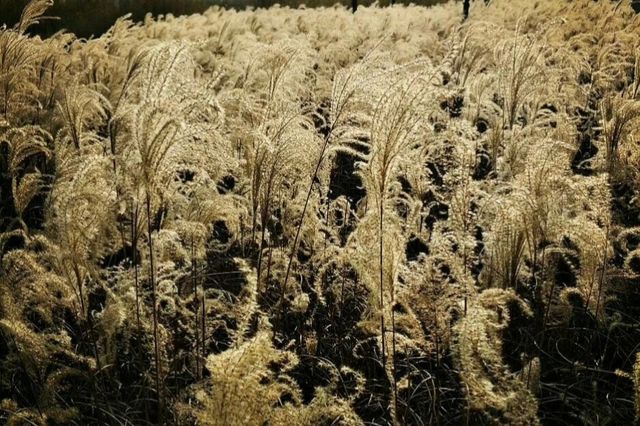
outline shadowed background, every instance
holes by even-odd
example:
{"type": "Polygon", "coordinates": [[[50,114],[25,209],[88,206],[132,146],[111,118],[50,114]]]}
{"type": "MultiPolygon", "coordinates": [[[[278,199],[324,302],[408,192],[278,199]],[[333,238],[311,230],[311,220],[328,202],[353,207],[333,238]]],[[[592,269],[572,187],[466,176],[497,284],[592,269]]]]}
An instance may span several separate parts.
{"type": "MultiPolygon", "coordinates": [[[[45,21],[29,31],[44,35],[49,35],[62,29],[73,32],[80,37],[98,36],[107,30],[118,17],[128,13],[132,13],[132,19],[136,21],[142,20],[147,12],[154,15],[170,13],[178,15],[202,12],[212,5],[218,5],[229,8],[262,7],[267,7],[277,3],[281,5],[295,7],[304,4],[308,7],[331,6],[338,3],[348,6],[352,5],[350,0],[222,0],[56,0],[54,5],[46,15],[59,17],[61,19],[45,21]]],[[[0,22],[10,26],[19,20],[21,11],[28,0],[0,0],[0,22]]],[[[444,0],[414,0],[410,3],[427,6],[446,1],[444,0]]],[[[360,5],[372,5],[373,0],[357,0],[360,5]]],[[[387,6],[391,0],[379,0],[378,5],[387,6]]],[[[410,4],[408,0],[396,0],[396,3],[410,4]]]]}

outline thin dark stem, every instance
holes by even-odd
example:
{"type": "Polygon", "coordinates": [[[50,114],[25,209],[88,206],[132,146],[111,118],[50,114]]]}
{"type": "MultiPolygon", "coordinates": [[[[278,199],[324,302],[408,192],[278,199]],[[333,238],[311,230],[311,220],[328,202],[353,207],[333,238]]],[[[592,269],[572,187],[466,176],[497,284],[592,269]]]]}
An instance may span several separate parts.
{"type": "Polygon", "coordinates": [[[151,201],[149,192],[147,190],[146,197],[147,230],[149,257],[150,272],[149,277],[151,283],[152,291],[153,333],[155,360],[155,382],[157,395],[159,424],[163,424],[163,403],[162,398],[160,360],[159,341],[158,322],[157,299],[155,276],[154,259],[152,233],[151,210],[151,201]]]}
{"type": "Polygon", "coordinates": [[[261,272],[263,257],[263,253],[265,242],[266,224],[270,208],[271,198],[271,186],[270,184],[267,193],[267,199],[265,209],[261,216],[261,228],[262,226],[261,232],[260,243],[258,255],[257,270],[257,281],[258,291],[260,290],[260,286],[261,272]]]}
{"type": "MultiPolygon", "coordinates": [[[[385,327],[384,310],[384,281],[383,258],[383,231],[384,209],[383,201],[381,196],[379,211],[380,216],[379,227],[379,276],[380,280],[379,284],[380,300],[381,329],[382,345],[382,360],[386,359],[385,327]]],[[[384,188],[381,192],[384,193],[384,188]]]]}
{"type": "Polygon", "coordinates": [[[138,212],[138,206],[136,205],[132,213],[131,237],[132,255],[132,260],[134,271],[135,303],[136,301],[136,319],[138,330],[141,330],[140,298],[139,280],[137,258],[137,241],[138,237],[137,234],[138,212]]]}
{"type": "Polygon", "coordinates": [[[395,414],[397,417],[398,403],[398,393],[397,378],[396,355],[396,341],[395,318],[395,311],[392,300],[391,314],[392,326],[392,370],[393,388],[395,408],[395,414]]]}
{"type": "Polygon", "coordinates": [[[194,355],[196,367],[196,376],[198,380],[201,379],[201,375],[200,360],[198,352],[200,345],[200,333],[198,325],[198,310],[199,310],[197,294],[197,277],[195,252],[195,248],[193,238],[191,244],[191,253],[192,263],[191,267],[192,279],[192,290],[194,306],[194,316],[196,327],[195,325],[196,343],[195,351],[194,355]]]}
{"type": "Polygon", "coordinates": [[[93,349],[96,362],[97,369],[101,371],[101,363],[97,343],[97,339],[95,335],[93,316],[90,311],[90,310],[85,307],[84,299],[83,282],[84,280],[81,274],[78,264],[74,262],[73,268],[77,283],[80,301],[80,305],[82,310],[82,315],[86,317],[88,323],[89,329],[89,335],[93,349]]]}
{"type": "Polygon", "coordinates": [[[609,231],[607,226],[606,233],[606,242],[602,267],[601,273],[598,286],[598,292],[596,304],[595,314],[596,320],[598,317],[602,295],[603,285],[606,274],[607,268],[607,253],[609,241],[609,231]]]}
{"type": "Polygon", "coordinates": [[[330,140],[331,128],[325,137],[323,145],[307,192],[300,220],[300,222],[297,227],[291,252],[289,257],[284,281],[282,287],[280,302],[283,312],[284,317],[284,297],[286,293],[286,289],[291,270],[292,262],[296,252],[300,234],[304,221],[314,183],[316,181],[319,170],[323,160],[330,140]]]}
{"type": "Polygon", "coordinates": [[[266,282],[268,285],[271,276],[272,258],[273,247],[270,244],[269,246],[269,253],[267,263],[267,271],[266,282]]]}
{"type": "Polygon", "coordinates": [[[203,361],[206,357],[206,305],[205,282],[204,278],[201,282],[201,293],[202,291],[201,304],[202,308],[201,315],[201,346],[202,344],[201,352],[203,361]]]}

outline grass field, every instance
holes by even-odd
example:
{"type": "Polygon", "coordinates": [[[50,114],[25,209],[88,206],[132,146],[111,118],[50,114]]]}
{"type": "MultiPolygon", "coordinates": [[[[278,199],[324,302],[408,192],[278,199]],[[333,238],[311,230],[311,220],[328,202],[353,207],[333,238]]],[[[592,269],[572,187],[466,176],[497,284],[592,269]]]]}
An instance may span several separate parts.
{"type": "Polygon", "coordinates": [[[640,411],[640,22],[628,1],[502,0],[473,1],[468,19],[463,19],[461,1],[422,6],[304,8],[276,7],[242,10],[213,7],[201,13],[118,20],[106,33],[88,40],[64,31],[48,37],[35,35],[42,16],[55,14],[48,0],[32,0],[16,24],[0,29],[0,424],[17,425],[586,425],[635,424],[640,411]]]}
{"type": "MultiPolygon", "coordinates": [[[[201,13],[213,5],[229,8],[242,9],[249,7],[268,7],[276,3],[294,8],[304,4],[308,7],[331,7],[336,4],[342,4],[351,8],[351,0],[309,0],[305,1],[293,0],[275,1],[271,0],[117,0],[59,0],[48,10],[47,15],[58,18],[54,20],[45,20],[30,30],[34,33],[49,36],[63,29],[74,33],[80,37],[100,36],[111,27],[118,17],[131,13],[132,21],[142,21],[148,12],[155,16],[170,13],[177,16],[186,14],[201,13]]],[[[0,24],[5,23],[11,26],[18,22],[23,9],[29,0],[0,0],[0,24]]],[[[441,3],[446,0],[416,0],[411,3],[422,6],[429,6],[434,4],[441,3]]],[[[358,0],[359,5],[368,6],[372,4],[373,0],[358,0]]],[[[389,5],[390,0],[378,1],[378,6],[385,7],[389,5]]],[[[410,2],[398,0],[398,4],[410,2]]]]}

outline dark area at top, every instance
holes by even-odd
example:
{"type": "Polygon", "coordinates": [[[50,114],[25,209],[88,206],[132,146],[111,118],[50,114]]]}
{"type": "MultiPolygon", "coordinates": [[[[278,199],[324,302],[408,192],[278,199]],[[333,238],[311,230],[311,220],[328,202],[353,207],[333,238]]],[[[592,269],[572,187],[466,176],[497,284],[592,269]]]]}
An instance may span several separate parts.
{"type": "MultiPolygon", "coordinates": [[[[30,32],[44,36],[48,36],[63,29],[72,32],[81,37],[99,36],[109,29],[118,17],[131,13],[133,21],[141,21],[148,12],[155,16],[169,13],[176,15],[199,13],[214,5],[218,5],[227,8],[243,9],[247,7],[269,7],[276,3],[283,6],[296,7],[303,4],[309,7],[331,6],[337,3],[342,4],[346,7],[351,7],[351,0],[171,0],[55,0],[55,4],[46,15],[57,18],[42,21],[40,25],[31,28],[30,32]]],[[[18,22],[21,12],[28,0],[0,0],[0,24],[11,26],[18,22]]],[[[427,6],[442,2],[445,0],[397,0],[395,4],[410,3],[427,6]]],[[[379,0],[378,5],[385,6],[391,4],[392,0],[379,0]]],[[[358,0],[359,5],[371,5],[373,0],[358,0]]]]}

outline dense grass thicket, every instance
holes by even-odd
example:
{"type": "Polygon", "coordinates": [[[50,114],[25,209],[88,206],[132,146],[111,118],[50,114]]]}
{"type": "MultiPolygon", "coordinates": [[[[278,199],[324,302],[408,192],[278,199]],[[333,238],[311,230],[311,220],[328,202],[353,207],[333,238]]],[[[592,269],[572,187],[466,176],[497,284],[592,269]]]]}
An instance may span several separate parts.
{"type": "Polygon", "coordinates": [[[0,29],[0,423],[12,425],[333,425],[634,424],[640,411],[640,22],[627,1],[499,0],[472,2],[469,20],[463,21],[461,2],[431,7],[361,7],[354,15],[347,8],[230,10],[215,8],[192,16],[148,18],[138,25],[122,18],[103,36],[88,41],[63,32],[46,39],[29,35],[51,2],[32,0],[16,26],[0,29]]]}
{"type": "MultiPolygon", "coordinates": [[[[277,4],[296,8],[303,4],[307,7],[330,7],[337,3],[351,8],[353,0],[195,0],[57,0],[53,6],[47,10],[46,15],[57,18],[53,19],[42,20],[39,25],[31,28],[30,33],[45,36],[50,36],[61,30],[72,32],[77,36],[87,38],[93,36],[98,37],[108,30],[119,17],[129,14],[134,22],[142,21],[148,13],[155,17],[170,13],[176,16],[185,14],[202,13],[212,6],[240,9],[251,8],[264,8],[277,4]]],[[[18,22],[23,9],[30,0],[0,0],[0,25],[5,23],[11,26],[18,22]]],[[[421,6],[428,6],[444,2],[447,0],[394,0],[398,4],[407,4],[411,3],[421,6]]],[[[358,0],[359,6],[369,6],[374,4],[374,0],[358,0]]],[[[389,6],[392,0],[378,0],[375,4],[381,7],[389,6]]]]}

